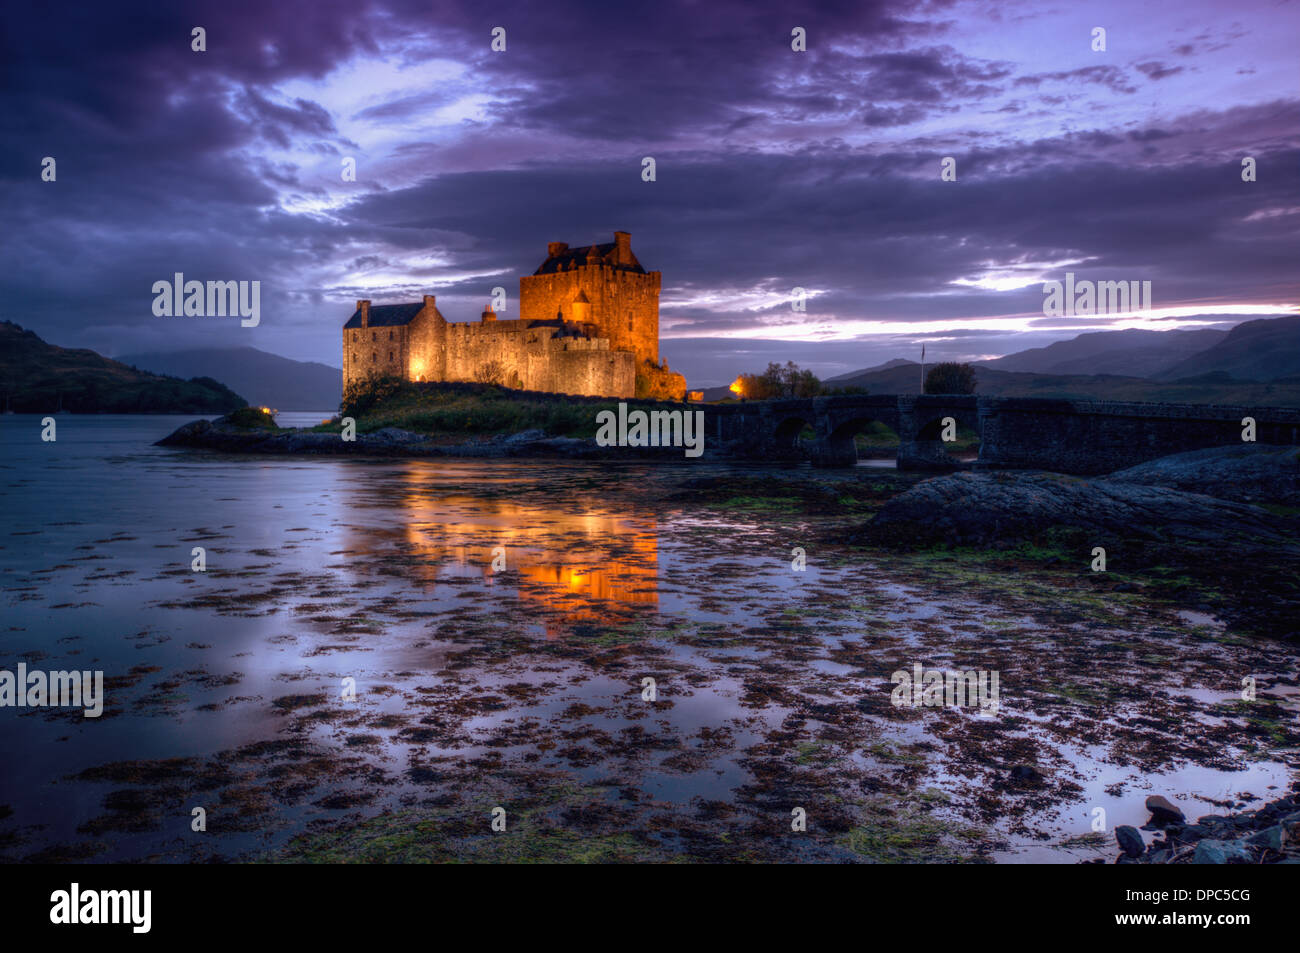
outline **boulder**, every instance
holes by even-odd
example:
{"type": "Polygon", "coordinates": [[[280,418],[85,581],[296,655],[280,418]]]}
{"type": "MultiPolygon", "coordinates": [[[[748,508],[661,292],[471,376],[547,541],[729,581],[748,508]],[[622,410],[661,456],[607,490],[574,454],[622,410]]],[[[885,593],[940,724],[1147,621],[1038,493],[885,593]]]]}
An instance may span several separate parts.
{"type": "Polygon", "coordinates": [[[1135,858],[1141,856],[1145,850],[1145,844],[1141,835],[1136,828],[1128,825],[1121,825],[1116,828],[1115,833],[1117,842],[1121,850],[1126,856],[1135,858]]]}
{"type": "Polygon", "coordinates": [[[1145,800],[1145,807],[1152,814],[1150,823],[1154,826],[1162,827],[1174,824],[1184,824],[1186,819],[1184,813],[1176,806],[1164,797],[1160,795],[1152,795],[1145,800]]]}
{"type": "Polygon", "coordinates": [[[1264,829],[1254,834],[1248,839],[1250,844],[1278,853],[1282,853],[1286,840],[1286,836],[1282,825],[1276,825],[1264,829]]]}
{"type": "Polygon", "coordinates": [[[1300,506],[1300,448],[1253,443],[1243,443],[1170,455],[1113,473],[1107,478],[1116,482],[1168,487],[1245,503],[1271,502],[1300,506]]]}
{"type": "Polygon", "coordinates": [[[1192,864],[1225,864],[1231,862],[1251,862],[1253,858],[1251,852],[1241,842],[1211,839],[1206,839],[1197,843],[1196,849],[1192,859],[1192,864]]]}
{"type": "Polygon", "coordinates": [[[1003,471],[999,472],[967,472],[928,479],[888,501],[858,535],[868,541],[908,545],[942,543],[957,546],[994,546],[1034,537],[1050,527],[1074,528],[1092,533],[1220,546],[1233,539],[1274,542],[1288,551],[1300,551],[1281,518],[1257,507],[1174,489],[1101,479],[1091,479],[1037,471],[1003,471]]]}

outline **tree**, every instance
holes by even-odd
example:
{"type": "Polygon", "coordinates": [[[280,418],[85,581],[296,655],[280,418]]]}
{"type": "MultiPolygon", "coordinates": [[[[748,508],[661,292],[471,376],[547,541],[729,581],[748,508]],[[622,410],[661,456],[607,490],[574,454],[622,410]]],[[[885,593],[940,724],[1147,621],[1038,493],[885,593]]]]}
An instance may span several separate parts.
{"type": "Polygon", "coordinates": [[[785,398],[803,398],[817,396],[822,390],[821,382],[811,371],[801,369],[791,361],[783,366],[772,362],[762,374],[741,374],[733,388],[743,398],[757,400],[785,398]]]}
{"type": "Polygon", "coordinates": [[[924,394],[974,394],[976,389],[976,377],[974,368],[969,364],[950,362],[938,363],[927,373],[924,383],[924,394]]]}
{"type": "Polygon", "coordinates": [[[505,384],[507,377],[507,371],[505,365],[495,359],[478,367],[474,374],[474,380],[479,383],[499,386],[505,384]]]}

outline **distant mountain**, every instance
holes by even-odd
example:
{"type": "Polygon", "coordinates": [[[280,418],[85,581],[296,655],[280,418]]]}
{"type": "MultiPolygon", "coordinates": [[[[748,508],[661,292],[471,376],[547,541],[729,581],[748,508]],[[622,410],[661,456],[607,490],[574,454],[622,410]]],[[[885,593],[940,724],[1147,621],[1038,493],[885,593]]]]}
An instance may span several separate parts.
{"type": "Polygon", "coordinates": [[[1271,381],[1300,375],[1300,316],[1250,321],[1234,327],[1223,339],[1201,353],[1191,356],[1152,375],[1164,380],[1170,380],[1213,373],[1223,373],[1240,380],[1271,381]]]}
{"type": "MultiPolygon", "coordinates": [[[[1136,377],[1105,375],[1052,375],[1002,371],[986,366],[976,366],[977,395],[1206,404],[1208,403],[1300,407],[1300,378],[1267,382],[1235,380],[1220,372],[1186,380],[1157,381],[1136,377]]],[[[837,384],[863,387],[871,394],[918,394],[921,390],[918,367],[913,363],[848,379],[836,380],[837,384]]]]}
{"type": "Polygon", "coordinates": [[[218,381],[202,376],[189,380],[143,372],[85,349],[64,349],[47,343],[34,333],[8,321],[0,322],[0,400],[16,413],[48,413],[60,408],[77,413],[181,413],[206,414],[225,413],[247,405],[245,400],[218,381]]]}
{"type": "Polygon", "coordinates": [[[840,382],[864,375],[886,370],[905,365],[916,365],[916,362],[899,358],[865,369],[850,372],[826,379],[826,382],[840,382]]]}
{"type": "Polygon", "coordinates": [[[975,365],[1002,371],[1065,375],[1109,375],[1151,377],[1223,341],[1230,332],[1210,329],[1157,331],[1136,329],[1083,333],[1070,340],[1015,353],[975,365]]]}
{"type": "Polygon", "coordinates": [[[218,348],[123,355],[120,360],[146,370],[181,376],[201,375],[217,378],[248,397],[250,403],[283,411],[333,411],[339,406],[342,390],[342,371],[324,364],[297,361],[246,346],[235,348],[218,348]]]}

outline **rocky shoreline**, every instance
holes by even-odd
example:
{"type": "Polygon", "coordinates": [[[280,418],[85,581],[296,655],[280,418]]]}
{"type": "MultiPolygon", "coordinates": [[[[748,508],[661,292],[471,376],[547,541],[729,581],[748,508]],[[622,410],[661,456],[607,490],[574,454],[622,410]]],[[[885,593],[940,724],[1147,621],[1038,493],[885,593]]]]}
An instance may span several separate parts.
{"type": "Polygon", "coordinates": [[[1230,815],[1204,815],[1193,824],[1188,823],[1181,809],[1161,795],[1147,797],[1146,806],[1152,817],[1140,830],[1157,833],[1148,844],[1138,828],[1126,824],[1116,828],[1115,835],[1120,851],[1115,864],[1300,864],[1300,794],[1294,794],[1269,803],[1259,809],[1230,815]]]}
{"type": "Polygon", "coordinates": [[[298,455],[344,455],[389,457],[550,458],[615,461],[687,459],[680,447],[647,448],[601,447],[592,439],[547,436],[542,430],[528,430],[516,434],[477,438],[455,443],[436,443],[426,435],[391,427],[365,434],[357,434],[355,440],[344,441],[339,434],[292,429],[276,430],[238,427],[224,422],[224,418],[216,421],[198,420],[182,426],[154,445],[239,453],[298,455]]]}

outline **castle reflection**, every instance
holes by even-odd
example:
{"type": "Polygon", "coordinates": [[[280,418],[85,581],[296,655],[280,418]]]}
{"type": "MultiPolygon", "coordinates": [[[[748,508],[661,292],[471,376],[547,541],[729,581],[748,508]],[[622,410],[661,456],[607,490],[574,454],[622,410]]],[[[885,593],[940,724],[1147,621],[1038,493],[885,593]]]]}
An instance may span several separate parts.
{"type": "Polygon", "coordinates": [[[390,558],[381,557],[384,575],[396,573],[419,587],[426,598],[463,589],[466,576],[478,577],[492,587],[507,587],[528,616],[527,621],[541,627],[552,637],[579,627],[607,625],[629,618],[635,609],[657,607],[658,557],[657,522],[652,512],[623,508],[618,513],[567,500],[564,506],[514,500],[495,494],[474,495],[430,481],[428,469],[414,467],[402,470],[396,512],[401,514],[401,524],[363,528],[354,522],[351,529],[369,537],[361,548],[378,556],[386,549],[390,558]]]}

